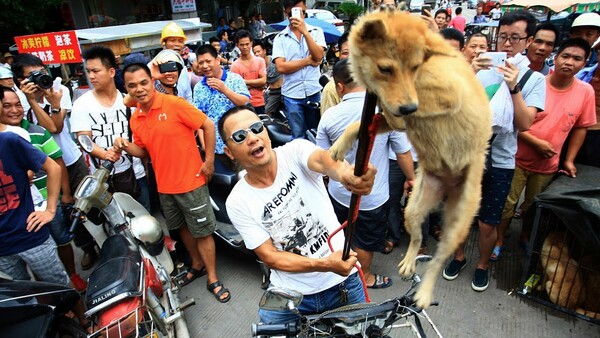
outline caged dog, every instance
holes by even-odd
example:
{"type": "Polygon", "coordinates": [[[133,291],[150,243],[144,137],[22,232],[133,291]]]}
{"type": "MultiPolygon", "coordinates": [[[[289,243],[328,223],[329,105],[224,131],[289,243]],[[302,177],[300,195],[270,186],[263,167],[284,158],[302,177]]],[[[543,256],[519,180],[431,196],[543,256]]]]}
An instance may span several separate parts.
{"type": "MultiPolygon", "coordinates": [[[[354,80],[377,95],[384,119],[378,132],[404,129],[419,157],[419,167],[416,174],[416,182],[405,210],[406,227],[411,235],[409,247],[405,257],[399,264],[399,274],[407,276],[415,272],[415,259],[422,239],[421,225],[427,215],[444,201],[443,217],[444,221],[444,234],[433,259],[429,264],[415,296],[418,307],[426,308],[431,304],[436,278],[446,260],[466,238],[473,219],[478,211],[481,197],[481,180],[484,171],[492,118],[487,95],[462,55],[456,51],[437,33],[430,30],[421,18],[397,11],[381,11],[363,16],[352,30],[350,36],[350,65],[354,80]]],[[[329,151],[335,160],[343,160],[345,154],[357,137],[361,121],[351,124],[329,151]]]]}

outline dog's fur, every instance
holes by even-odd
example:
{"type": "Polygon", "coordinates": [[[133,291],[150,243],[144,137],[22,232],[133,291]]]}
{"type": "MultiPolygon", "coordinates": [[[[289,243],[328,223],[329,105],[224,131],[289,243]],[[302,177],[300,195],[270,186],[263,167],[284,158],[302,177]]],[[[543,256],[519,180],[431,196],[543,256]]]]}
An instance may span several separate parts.
{"type": "Polygon", "coordinates": [[[544,287],[549,297],[550,301],[560,306],[570,309],[576,309],[578,305],[582,303],[585,295],[582,275],[577,262],[569,256],[569,248],[565,241],[565,235],[561,232],[555,231],[549,233],[544,241],[540,255],[540,262],[545,273],[545,280],[544,287]]]}
{"type": "MultiPolygon", "coordinates": [[[[429,264],[415,297],[418,306],[425,308],[430,305],[435,282],[446,260],[466,238],[472,221],[478,210],[481,197],[481,182],[489,139],[491,135],[491,112],[486,94],[462,55],[456,51],[437,33],[430,30],[421,18],[396,11],[384,11],[365,15],[352,29],[350,36],[350,66],[355,81],[377,95],[385,120],[379,131],[405,130],[419,157],[419,166],[414,187],[405,212],[406,226],[411,236],[410,244],[406,255],[399,265],[401,275],[407,276],[415,272],[415,259],[422,240],[421,225],[428,214],[444,201],[444,233],[433,260],[429,264]]],[[[360,122],[351,125],[329,151],[335,159],[342,160],[357,136],[360,122]]]]}

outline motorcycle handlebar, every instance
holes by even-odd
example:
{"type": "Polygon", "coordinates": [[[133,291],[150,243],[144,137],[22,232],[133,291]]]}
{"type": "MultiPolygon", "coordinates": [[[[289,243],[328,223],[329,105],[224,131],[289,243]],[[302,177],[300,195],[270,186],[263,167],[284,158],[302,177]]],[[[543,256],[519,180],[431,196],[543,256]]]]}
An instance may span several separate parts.
{"type": "Polygon", "coordinates": [[[284,335],[287,337],[294,337],[300,333],[300,329],[299,324],[294,322],[295,323],[275,324],[252,324],[252,337],[263,336],[268,336],[266,337],[284,335]]]}
{"type": "Polygon", "coordinates": [[[74,232],[80,220],[82,215],[81,211],[77,210],[72,214],[73,220],[71,225],[69,229],[69,232],[72,233],[74,232]]]}

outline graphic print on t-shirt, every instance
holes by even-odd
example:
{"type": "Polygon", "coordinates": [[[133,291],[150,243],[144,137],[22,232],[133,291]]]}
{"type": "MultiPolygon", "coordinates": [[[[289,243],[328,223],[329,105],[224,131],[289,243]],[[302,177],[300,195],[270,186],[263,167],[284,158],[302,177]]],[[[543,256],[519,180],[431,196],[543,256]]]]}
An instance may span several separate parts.
{"type": "Polygon", "coordinates": [[[17,187],[12,176],[8,175],[4,172],[3,162],[0,159],[0,216],[12,210],[17,209],[20,203],[19,194],[18,196],[17,187]]]}
{"type": "MultiPolygon", "coordinates": [[[[129,139],[127,134],[128,130],[128,123],[126,110],[122,109],[117,109],[115,110],[88,113],[91,121],[92,121],[91,129],[93,142],[102,148],[109,148],[113,146],[114,140],[118,137],[129,139]]],[[[125,156],[121,156],[115,166],[126,168],[130,167],[130,160],[125,156]]]]}
{"type": "Polygon", "coordinates": [[[330,252],[327,242],[329,234],[325,226],[317,218],[313,216],[299,192],[297,174],[291,173],[285,184],[280,190],[271,200],[264,205],[262,219],[262,224],[269,233],[274,245],[278,250],[290,252],[304,256],[316,258],[327,256],[330,252]]]}

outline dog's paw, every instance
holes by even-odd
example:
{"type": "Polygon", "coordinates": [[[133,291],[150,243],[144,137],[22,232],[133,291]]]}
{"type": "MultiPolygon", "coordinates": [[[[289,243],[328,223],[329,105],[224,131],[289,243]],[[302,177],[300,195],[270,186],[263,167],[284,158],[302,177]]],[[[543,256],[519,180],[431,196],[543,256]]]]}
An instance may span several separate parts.
{"type": "Polygon", "coordinates": [[[417,307],[424,309],[428,308],[431,304],[432,300],[432,290],[425,288],[423,284],[418,288],[418,289],[416,293],[415,294],[414,299],[416,302],[417,307]]]}
{"type": "Polygon", "coordinates": [[[343,161],[345,158],[346,150],[348,149],[344,143],[345,142],[336,141],[333,145],[329,150],[329,152],[332,158],[337,161],[343,161]]]}
{"type": "Polygon", "coordinates": [[[399,275],[405,277],[410,277],[415,271],[415,260],[413,259],[409,259],[408,255],[398,264],[399,270],[399,275]]]}

